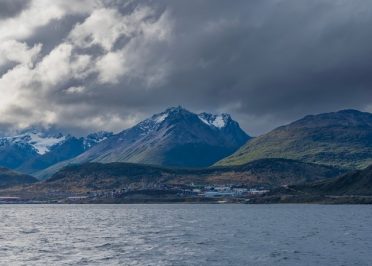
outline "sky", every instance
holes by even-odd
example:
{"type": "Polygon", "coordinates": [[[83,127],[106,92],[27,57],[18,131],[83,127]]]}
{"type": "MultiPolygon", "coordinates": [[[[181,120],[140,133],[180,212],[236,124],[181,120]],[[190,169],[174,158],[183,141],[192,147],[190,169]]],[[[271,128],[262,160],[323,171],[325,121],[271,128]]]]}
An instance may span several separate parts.
{"type": "Polygon", "coordinates": [[[160,0],[127,1],[111,0],[0,0],[0,131],[9,132],[34,126],[53,127],[78,135],[101,130],[118,132],[168,107],[181,105],[194,112],[230,113],[250,135],[256,136],[306,115],[352,108],[372,112],[372,2],[367,0],[233,0],[190,0],[186,1],[160,0]]]}

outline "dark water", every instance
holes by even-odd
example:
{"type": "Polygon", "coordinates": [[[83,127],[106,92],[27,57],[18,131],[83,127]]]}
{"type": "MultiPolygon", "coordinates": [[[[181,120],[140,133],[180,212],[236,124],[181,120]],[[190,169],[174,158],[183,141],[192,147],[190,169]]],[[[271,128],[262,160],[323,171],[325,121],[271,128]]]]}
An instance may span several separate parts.
{"type": "Polygon", "coordinates": [[[310,205],[0,205],[0,265],[372,265],[372,206],[332,206],[310,205]]]}

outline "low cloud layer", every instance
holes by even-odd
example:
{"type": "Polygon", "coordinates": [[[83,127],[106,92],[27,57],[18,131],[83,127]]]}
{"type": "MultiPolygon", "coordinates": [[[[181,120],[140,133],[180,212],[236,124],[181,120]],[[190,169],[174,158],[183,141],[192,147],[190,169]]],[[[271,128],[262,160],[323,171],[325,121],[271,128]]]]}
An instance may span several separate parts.
{"type": "Polygon", "coordinates": [[[47,127],[56,125],[63,130],[79,134],[97,130],[109,130],[118,131],[128,127],[154,112],[158,112],[170,106],[182,105],[193,111],[228,112],[251,134],[256,135],[309,113],[317,113],[348,108],[372,111],[372,33],[369,28],[372,23],[372,4],[366,1],[323,0],[307,1],[303,0],[219,1],[101,1],[82,0],[78,1],[54,0],[6,1],[0,0],[0,123],[3,131],[26,128],[35,125],[47,127]]]}

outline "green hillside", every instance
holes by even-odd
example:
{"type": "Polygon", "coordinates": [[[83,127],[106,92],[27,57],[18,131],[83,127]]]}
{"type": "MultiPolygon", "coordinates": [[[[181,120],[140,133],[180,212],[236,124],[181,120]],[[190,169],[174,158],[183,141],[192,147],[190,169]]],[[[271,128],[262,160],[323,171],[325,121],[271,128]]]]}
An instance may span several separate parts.
{"type": "Polygon", "coordinates": [[[250,141],[232,155],[218,162],[216,165],[237,165],[263,158],[284,158],[297,160],[352,169],[363,169],[372,163],[372,114],[351,110],[344,110],[338,112],[307,116],[302,119],[288,125],[280,127],[266,134],[256,138],[250,141]]]}

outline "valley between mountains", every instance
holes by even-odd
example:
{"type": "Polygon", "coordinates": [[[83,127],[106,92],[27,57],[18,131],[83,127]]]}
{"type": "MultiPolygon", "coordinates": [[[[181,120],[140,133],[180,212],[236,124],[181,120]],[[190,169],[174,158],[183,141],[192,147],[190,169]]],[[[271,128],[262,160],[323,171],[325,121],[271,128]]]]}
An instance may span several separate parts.
{"type": "Polygon", "coordinates": [[[119,133],[99,132],[80,137],[58,133],[52,130],[32,129],[20,132],[13,136],[0,137],[0,197],[4,202],[23,201],[61,202],[71,201],[84,202],[200,201],[213,202],[217,201],[262,203],[271,202],[338,202],[369,203],[372,192],[372,114],[355,110],[343,110],[338,112],[310,115],[257,137],[248,135],[229,114],[193,113],[181,106],[169,108],[119,133]]]}

